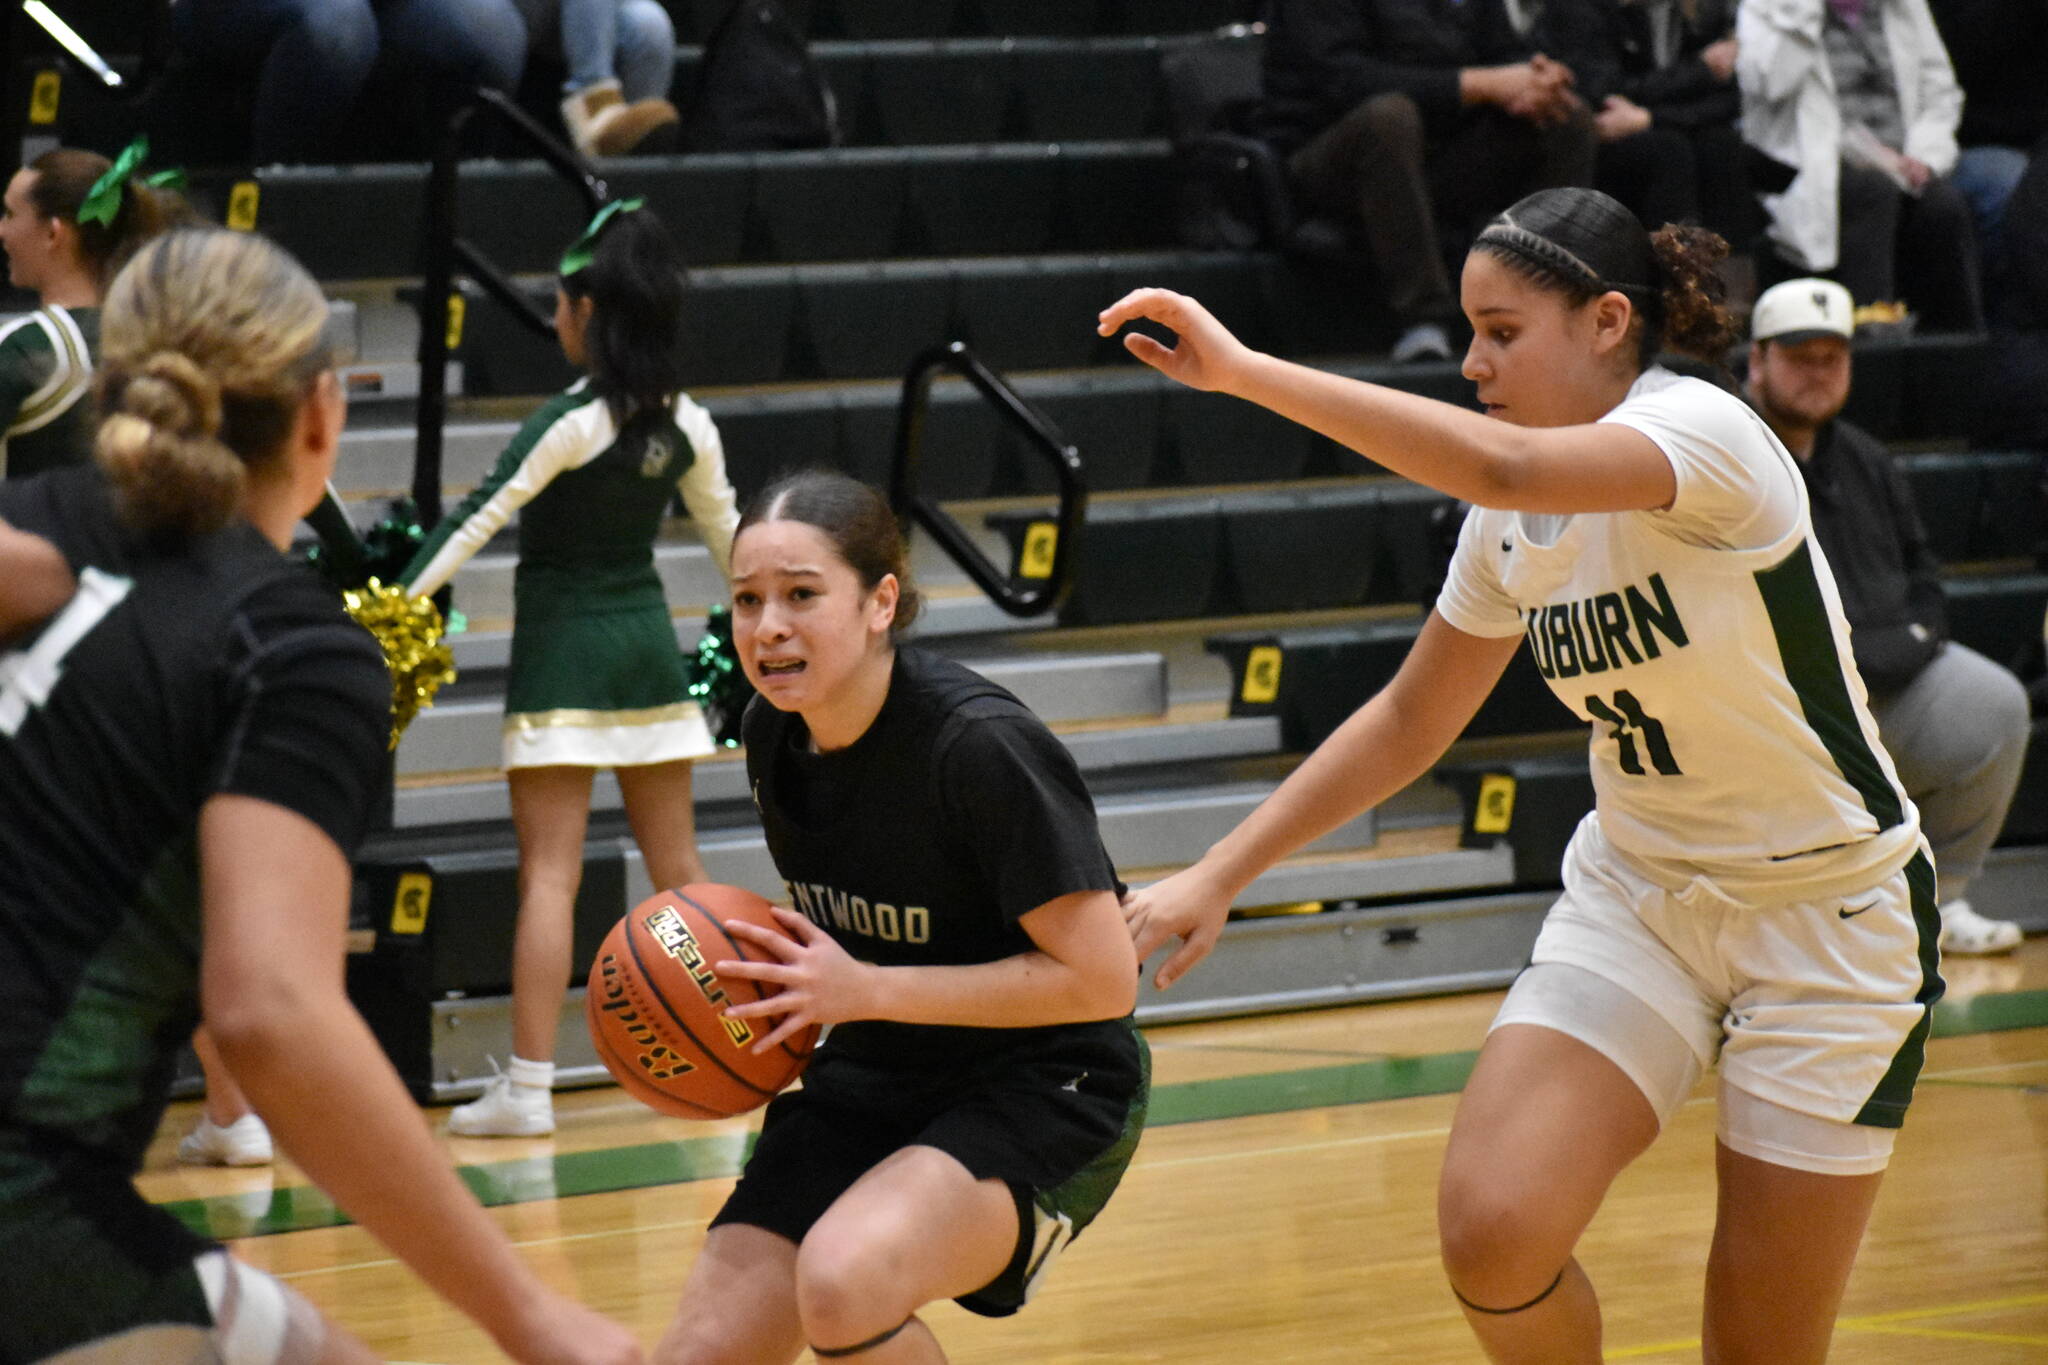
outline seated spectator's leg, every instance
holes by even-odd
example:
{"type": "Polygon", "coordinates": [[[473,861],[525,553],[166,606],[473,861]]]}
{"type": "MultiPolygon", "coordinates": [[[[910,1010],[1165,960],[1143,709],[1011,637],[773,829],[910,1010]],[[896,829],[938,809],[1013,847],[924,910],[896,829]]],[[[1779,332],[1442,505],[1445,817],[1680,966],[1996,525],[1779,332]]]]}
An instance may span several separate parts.
{"type": "Polygon", "coordinates": [[[368,0],[186,0],[173,11],[179,47],[199,63],[254,68],[260,72],[254,119],[252,159],[259,164],[333,160],[342,154],[351,112],[378,55],[379,29],[368,0]]]}
{"type": "Polygon", "coordinates": [[[626,101],[669,98],[675,68],[677,49],[673,21],[658,0],[625,0],[618,6],[616,64],[626,101]]]}
{"type": "MultiPolygon", "coordinates": [[[[1945,919],[1954,915],[2003,825],[2019,779],[2030,732],[2029,702],[2024,688],[2010,671],[1980,654],[1951,641],[1900,693],[1872,701],[1882,740],[1907,791],[1920,811],[1923,830],[1932,847],[1945,919]]],[[[2016,933],[1998,936],[2017,941],[2016,933]]]]}
{"type": "Polygon", "coordinates": [[[1618,140],[1599,144],[1594,185],[1623,203],[1652,231],[1669,222],[1698,222],[1700,212],[1697,197],[1699,175],[1691,142],[1681,130],[1654,127],[1618,140]]]}
{"type": "Polygon", "coordinates": [[[1940,332],[1972,332],[1982,330],[1985,324],[1980,263],[1969,204],[1952,180],[1940,176],[1929,180],[1919,195],[1902,200],[1897,251],[1901,292],[1919,318],[1922,329],[1940,332]]]}
{"type": "Polygon", "coordinates": [[[1288,160],[1289,177],[1304,203],[1316,211],[1338,214],[1361,222],[1381,276],[1386,281],[1393,310],[1404,323],[1448,322],[1457,316],[1457,303],[1441,252],[1425,171],[1422,116],[1413,101],[1401,93],[1371,97],[1296,151],[1288,160]]]}
{"type": "Polygon", "coordinates": [[[1899,299],[1895,257],[1903,194],[1894,182],[1882,173],[1846,163],[1841,164],[1838,198],[1839,241],[1837,266],[1829,273],[1848,290],[1858,306],[1899,299]]]}
{"type": "Polygon", "coordinates": [[[528,37],[526,26],[512,0],[387,0],[380,11],[386,56],[400,69],[442,82],[458,91],[483,86],[510,94],[516,90],[525,65],[528,37]]]}
{"type": "Polygon", "coordinates": [[[2006,206],[2028,165],[2028,153],[2016,148],[1994,145],[1963,148],[1950,178],[1969,205],[1976,230],[1985,283],[1990,284],[1999,280],[2003,266],[2003,228],[2006,206]]]}
{"type": "Polygon", "coordinates": [[[1439,216],[1468,240],[1487,220],[1526,195],[1542,188],[1591,185],[1598,146],[1590,113],[1581,107],[1568,122],[1543,129],[1490,107],[1464,112],[1455,124],[1435,133],[1428,148],[1428,185],[1439,216]]]}
{"type": "Polygon", "coordinates": [[[1749,172],[1749,157],[1740,132],[1732,123],[1707,124],[1688,130],[1694,151],[1700,222],[1723,237],[1735,253],[1752,252],[1763,229],[1763,216],[1749,172]]]}

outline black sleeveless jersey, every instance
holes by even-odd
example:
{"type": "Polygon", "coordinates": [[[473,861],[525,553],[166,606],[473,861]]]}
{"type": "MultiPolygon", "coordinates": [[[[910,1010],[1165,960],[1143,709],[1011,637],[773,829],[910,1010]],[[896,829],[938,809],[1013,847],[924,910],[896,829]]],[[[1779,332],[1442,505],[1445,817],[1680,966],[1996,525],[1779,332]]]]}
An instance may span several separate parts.
{"type": "Polygon", "coordinates": [[[74,599],[34,632],[0,644],[0,1140],[55,1142],[134,1168],[155,1131],[176,1053],[197,1018],[200,926],[193,844],[200,807],[216,793],[248,794],[305,815],[349,854],[361,837],[388,746],[390,683],[377,645],[345,615],[334,593],[242,522],[172,555],[151,550],[117,522],[104,478],[88,466],[0,486],[0,519],[54,542],[80,579],[74,599]]]}
{"type": "MultiPolygon", "coordinates": [[[[1093,804],[1073,758],[1036,716],[1010,693],[956,663],[912,646],[897,651],[888,696],[870,729],[848,748],[828,754],[810,753],[805,722],[756,698],[743,725],[749,773],[771,853],[794,906],[857,957],[883,966],[981,964],[1035,949],[1019,918],[1058,897],[1089,890],[1123,890],[1099,836],[1093,804]]],[[[985,1029],[856,1020],[833,1029],[827,1048],[889,1066],[948,1067],[1067,1032],[1098,1033],[1134,1048],[1126,1020],[1024,1029],[985,1029]]]]}

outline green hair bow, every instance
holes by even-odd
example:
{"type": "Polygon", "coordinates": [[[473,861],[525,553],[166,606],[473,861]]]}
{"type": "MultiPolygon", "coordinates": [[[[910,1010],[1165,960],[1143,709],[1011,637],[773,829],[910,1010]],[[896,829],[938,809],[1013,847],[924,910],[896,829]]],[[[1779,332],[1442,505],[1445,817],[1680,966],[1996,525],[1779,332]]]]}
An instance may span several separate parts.
{"type": "MultiPolygon", "coordinates": [[[[90,188],[78,210],[76,221],[81,224],[96,222],[111,228],[120,208],[126,185],[133,179],[148,155],[149,143],[147,136],[142,134],[129,144],[90,188]]],[[[143,176],[143,183],[155,187],[182,188],[187,182],[182,170],[170,169],[143,176]]]]}
{"type": "Polygon", "coordinates": [[[615,217],[641,209],[645,202],[643,197],[611,202],[600,209],[580,236],[564,253],[560,261],[558,273],[562,276],[573,275],[589,266],[603,231],[615,217]]]}

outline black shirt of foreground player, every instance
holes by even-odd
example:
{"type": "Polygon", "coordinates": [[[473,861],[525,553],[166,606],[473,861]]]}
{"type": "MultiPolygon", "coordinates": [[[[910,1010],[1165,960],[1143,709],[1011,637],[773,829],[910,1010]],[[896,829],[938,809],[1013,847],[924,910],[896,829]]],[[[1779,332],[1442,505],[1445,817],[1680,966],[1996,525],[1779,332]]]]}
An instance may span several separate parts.
{"type": "MultiPolygon", "coordinates": [[[[1035,715],[1011,694],[959,664],[912,646],[896,653],[888,696],[870,729],[843,750],[813,754],[804,720],[756,698],[743,721],[750,780],[774,860],[794,905],[856,957],[883,966],[980,964],[1036,950],[1018,920],[1053,899],[1078,892],[1123,889],[1100,839],[1091,797],[1070,754],[1035,715]]],[[[1129,1025],[1112,1020],[1018,1030],[857,1021],[836,1026],[827,1045],[834,1050],[895,1066],[950,1066],[1036,1037],[1095,1033],[1131,1048],[1129,1025]]]]}
{"type": "Polygon", "coordinates": [[[216,794],[248,795],[304,815],[350,854],[362,836],[389,738],[389,680],[376,643],[345,615],[334,593],[242,521],[173,553],[154,552],[117,522],[104,478],[87,466],[0,486],[0,519],[54,542],[81,581],[73,600],[37,632],[0,652],[0,1153],[27,1133],[129,1172],[138,1168],[166,1101],[175,1056],[196,1023],[201,930],[192,839],[201,807],[216,794]]]}

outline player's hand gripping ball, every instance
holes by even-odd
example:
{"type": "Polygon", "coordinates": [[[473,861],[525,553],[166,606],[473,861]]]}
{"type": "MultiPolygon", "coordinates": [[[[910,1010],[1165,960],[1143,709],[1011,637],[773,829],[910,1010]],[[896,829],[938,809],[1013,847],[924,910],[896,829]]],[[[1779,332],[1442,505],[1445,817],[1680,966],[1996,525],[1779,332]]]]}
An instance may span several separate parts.
{"type": "Polygon", "coordinates": [[[796,1079],[807,1063],[819,1031],[812,1026],[758,1056],[751,1050],[775,1021],[733,1019],[723,1013],[728,1005],[746,1004],[777,992],[778,986],[716,975],[711,966],[720,961],[775,959],[725,932],[724,920],[743,920],[782,934],[768,901],[748,891],[720,884],[694,884],[654,895],[634,908],[612,929],[597,952],[588,981],[585,1014],[599,1057],[624,1090],[654,1109],[680,1118],[725,1118],[757,1108],[796,1079]]]}

